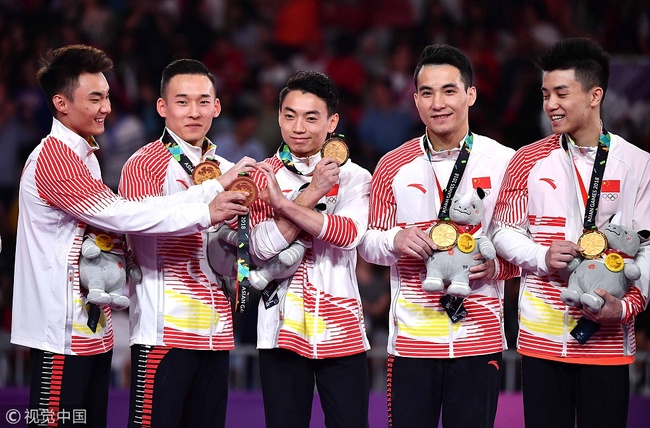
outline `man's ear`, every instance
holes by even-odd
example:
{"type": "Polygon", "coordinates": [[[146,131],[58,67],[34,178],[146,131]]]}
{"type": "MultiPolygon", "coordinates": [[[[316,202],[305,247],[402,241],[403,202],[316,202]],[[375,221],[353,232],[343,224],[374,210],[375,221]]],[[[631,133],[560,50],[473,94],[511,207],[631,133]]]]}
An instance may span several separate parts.
{"type": "Polygon", "coordinates": [[[603,89],[600,87],[596,87],[592,89],[591,99],[591,103],[594,107],[602,102],[603,94],[603,89]]]}
{"type": "Polygon", "coordinates": [[[67,114],[68,110],[68,101],[66,97],[60,94],[57,94],[53,96],[52,101],[55,108],[58,112],[63,114],[67,114]]]}
{"type": "Polygon", "coordinates": [[[166,117],[166,104],[164,100],[162,98],[158,98],[156,106],[158,114],[162,117],[166,117]]]}

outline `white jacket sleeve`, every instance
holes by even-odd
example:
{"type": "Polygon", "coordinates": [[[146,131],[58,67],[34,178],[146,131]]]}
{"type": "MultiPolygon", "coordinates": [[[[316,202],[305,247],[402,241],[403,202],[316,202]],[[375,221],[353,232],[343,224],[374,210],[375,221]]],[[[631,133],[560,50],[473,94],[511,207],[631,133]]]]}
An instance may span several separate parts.
{"type": "Polygon", "coordinates": [[[496,230],[493,234],[492,241],[499,255],[509,262],[520,267],[524,270],[532,272],[539,276],[545,276],[549,274],[548,269],[545,263],[545,257],[548,247],[535,243],[528,237],[526,233],[510,227],[504,227],[496,230]]]}
{"type": "Polygon", "coordinates": [[[386,266],[389,266],[397,262],[402,255],[394,250],[394,240],[397,233],[402,229],[399,227],[395,227],[386,231],[376,230],[368,230],[364,236],[362,241],[358,248],[360,256],[369,263],[386,266]]]}

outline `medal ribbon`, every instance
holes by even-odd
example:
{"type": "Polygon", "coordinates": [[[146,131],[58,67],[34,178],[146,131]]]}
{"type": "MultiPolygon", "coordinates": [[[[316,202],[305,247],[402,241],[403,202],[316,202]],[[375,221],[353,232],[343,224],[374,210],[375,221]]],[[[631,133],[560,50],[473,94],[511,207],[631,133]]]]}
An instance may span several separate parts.
{"type": "Polygon", "coordinates": [[[278,150],[278,156],[286,168],[292,172],[298,175],[310,176],[313,174],[303,174],[295,167],[292,154],[288,145],[283,141],[280,146],[278,150]]]}
{"type": "Polygon", "coordinates": [[[615,249],[611,249],[611,248],[603,252],[604,255],[612,254],[616,254],[620,255],[623,259],[634,260],[634,257],[627,254],[627,253],[615,249]]]}
{"type": "MultiPolygon", "coordinates": [[[[432,170],[435,181],[438,187],[438,191],[440,195],[441,204],[438,216],[438,220],[449,220],[449,211],[452,199],[460,183],[466,167],[473,145],[473,134],[469,130],[460,148],[460,152],[456,160],[446,187],[445,191],[442,192],[432,165],[432,170]]],[[[455,297],[445,294],[439,301],[453,323],[456,323],[464,318],[468,314],[463,304],[464,299],[455,297]]],[[[430,163],[432,163],[431,154],[432,145],[429,140],[425,129],[424,140],[424,149],[430,163]]]]}
{"type": "MultiPolygon", "coordinates": [[[[174,159],[179,163],[188,174],[191,177],[195,167],[188,157],[184,153],[182,149],[169,132],[165,129],[161,138],[161,141],[169,151],[174,159]]],[[[208,149],[214,145],[206,139],[208,138],[204,138],[204,146],[208,145],[208,149]]],[[[210,158],[209,160],[214,160],[210,158]]]]}
{"type": "Polygon", "coordinates": [[[460,234],[466,233],[471,235],[473,236],[477,233],[482,229],[482,223],[480,223],[476,225],[460,225],[453,223],[454,226],[460,234]]]}
{"type": "MultiPolygon", "coordinates": [[[[249,244],[250,238],[249,213],[238,216],[237,227],[237,234],[238,238],[237,249],[237,270],[236,293],[235,311],[239,313],[246,313],[250,295],[249,289],[250,285],[249,281],[250,263],[249,244]]],[[[242,172],[238,174],[244,176],[248,176],[247,173],[242,172]]]]}
{"type": "MultiPolygon", "coordinates": [[[[449,220],[449,211],[452,199],[460,183],[466,167],[473,144],[473,135],[470,130],[465,137],[464,141],[460,148],[460,152],[455,163],[446,188],[441,199],[441,204],[438,216],[438,220],[449,220]]],[[[431,161],[431,146],[425,131],[424,140],[424,148],[430,163],[431,161]]],[[[438,182],[434,171],[434,179],[438,182]]],[[[439,191],[441,190],[438,184],[439,191]]]]}
{"type": "MultiPolygon", "coordinates": [[[[589,190],[585,189],[582,179],[573,160],[572,161],[578,180],[583,200],[585,204],[585,212],[583,226],[585,230],[596,229],[596,215],[598,210],[599,198],[607,159],[611,140],[610,134],[603,128],[603,132],[600,136],[593,168],[590,180],[589,190]]],[[[572,158],[568,147],[568,136],[562,134],[561,143],[569,158],[572,158]]]]}

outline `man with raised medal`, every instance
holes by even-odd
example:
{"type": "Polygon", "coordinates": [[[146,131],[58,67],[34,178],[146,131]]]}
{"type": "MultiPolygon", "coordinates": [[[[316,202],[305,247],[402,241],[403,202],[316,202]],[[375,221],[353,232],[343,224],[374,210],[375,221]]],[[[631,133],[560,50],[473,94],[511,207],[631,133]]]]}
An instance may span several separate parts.
{"type": "MultiPolygon", "coordinates": [[[[185,235],[170,234],[153,236],[129,235],[128,240],[143,274],[143,282],[130,290],[132,301],[130,316],[132,366],[129,426],[139,426],[141,421],[149,421],[151,426],[198,426],[223,427],[225,422],[229,377],[229,350],[234,348],[233,323],[230,299],[206,258],[207,231],[185,235]]],[[[222,109],[216,94],[215,78],[203,64],[196,60],[182,59],[170,63],[163,72],[157,110],[165,120],[165,128],[160,139],[141,148],[128,160],[123,169],[119,192],[129,199],[138,200],[167,195],[177,201],[207,198],[217,193],[222,208],[234,210],[238,218],[248,218],[248,206],[256,196],[256,187],[246,187],[242,175],[255,170],[256,160],[246,157],[234,164],[216,154],[216,147],[205,136],[222,109]]]]}
{"type": "Polygon", "coordinates": [[[367,354],[369,343],[365,333],[361,301],[355,273],[357,246],[365,232],[368,218],[368,196],[370,185],[370,173],[348,159],[348,150],[341,136],[333,135],[338,122],[338,92],[333,81],[321,72],[307,71],[293,75],[280,93],[279,122],[283,141],[276,154],[258,165],[258,172],[251,175],[260,189],[259,198],[251,206],[251,255],[263,261],[272,259],[297,239],[305,246],[305,253],[294,274],[264,289],[258,311],[257,343],[266,423],[267,428],[309,427],[315,386],[320,396],[330,397],[321,401],[326,420],[337,426],[368,427],[369,382],[367,354]]]}

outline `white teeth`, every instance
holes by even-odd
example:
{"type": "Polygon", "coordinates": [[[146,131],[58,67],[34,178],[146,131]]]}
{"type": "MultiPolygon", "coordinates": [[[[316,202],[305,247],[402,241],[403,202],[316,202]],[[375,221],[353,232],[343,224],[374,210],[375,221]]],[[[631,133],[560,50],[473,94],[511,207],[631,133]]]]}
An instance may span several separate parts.
{"type": "Polygon", "coordinates": [[[558,115],[554,116],[551,116],[551,120],[554,121],[560,120],[564,117],[563,116],[559,116],[558,115]]]}

